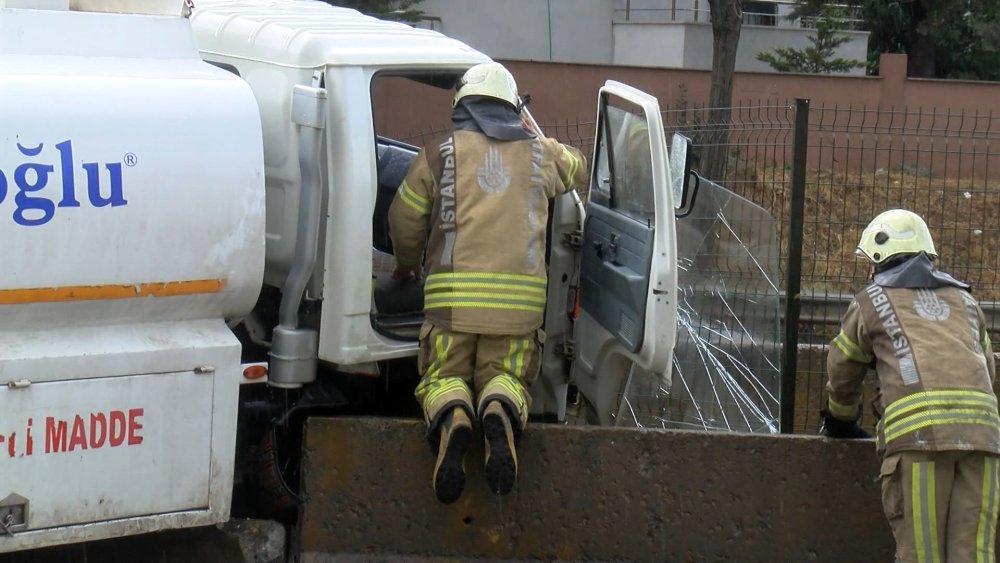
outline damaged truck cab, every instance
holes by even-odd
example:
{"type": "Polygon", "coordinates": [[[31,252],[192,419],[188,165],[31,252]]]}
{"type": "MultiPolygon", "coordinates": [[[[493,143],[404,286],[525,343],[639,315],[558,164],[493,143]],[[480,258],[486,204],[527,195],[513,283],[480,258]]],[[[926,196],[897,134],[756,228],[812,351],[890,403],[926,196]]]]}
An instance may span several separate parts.
{"type": "MultiPolygon", "coordinates": [[[[83,0],[47,0],[38,4],[0,0],[0,238],[6,249],[0,279],[0,552],[219,522],[229,518],[234,492],[263,464],[281,484],[278,496],[295,502],[296,433],[303,414],[366,411],[353,393],[359,381],[412,393],[422,302],[421,287],[393,281],[386,212],[421,139],[396,136],[412,123],[450,125],[450,101],[457,78],[488,56],[441,34],[375,19],[317,2],[285,0],[199,0],[188,18],[182,1],[115,1],[116,13],[97,12],[83,0]]],[[[641,368],[669,382],[677,301],[675,202],[686,199],[686,143],[677,144],[673,177],[656,99],[625,85],[609,82],[601,90],[587,204],[566,195],[552,202],[546,344],[532,414],[563,421],[570,385],[576,386],[600,423],[615,408],[626,373],[641,368]]]]}

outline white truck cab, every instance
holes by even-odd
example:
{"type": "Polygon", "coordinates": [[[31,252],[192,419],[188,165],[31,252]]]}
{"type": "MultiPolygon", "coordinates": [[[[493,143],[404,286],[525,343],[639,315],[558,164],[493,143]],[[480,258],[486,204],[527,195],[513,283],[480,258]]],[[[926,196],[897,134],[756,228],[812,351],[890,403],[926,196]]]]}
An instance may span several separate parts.
{"type": "MultiPolygon", "coordinates": [[[[402,106],[412,112],[438,112],[441,131],[450,126],[450,100],[456,81],[468,67],[490,59],[466,45],[433,32],[373,19],[316,2],[289,0],[202,0],[193,12],[192,22],[203,59],[242,76],[253,89],[261,110],[266,161],[267,237],[265,284],[283,291],[276,331],[267,336],[273,323],[252,315],[248,324],[270,342],[270,383],[295,387],[313,381],[317,370],[304,365],[315,360],[345,371],[371,372],[376,362],[415,355],[422,307],[421,289],[390,281],[385,262],[391,254],[386,217],[388,206],[419,147],[385,137],[379,107],[402,106]],[[317,314],[292,320],[299,294],[319,304],[317,314]],[[301,253],[312,240],[317,242],[313,257],[301,253]],[[287,284],[296,275],[302,278],[290,288],[287,284]],[[316,123],[302,124],[307,113],[316,123]]],[[[626,85],[610,82],[600,91],[601,121],[591,187],[590,218],[568,196],[555,201],[549,297],[547,353],[532,412],[564,418],[570,363],[575,363],[585,391],[604,394],[595,373],[627,372],[632,363],[669,378],[676,312],[676,247],[673,236],[653,236],[674,231],[670,168],[657,100],[626,85]],[[581,287],[580,312],[566,309],[581,287]]]]}
{"type": "MultiPolygon", "coordinates": [[[[450,99],[458,76],[488,56],[440,34],[305,0],[199,0],[187,18],[184,2],[118,0],[113,6],[81,0],[47,0],[29,7],[17,0],[0,0],[0,239],[7,248],[0,276],[0,552],[224,521],[229,516],[234,480],[240,482],[243,443],[275,445],[276,432],[236,427],[254,407],[267,425],[285,427],[298,407],[338,408],[352,401],[339,381],[352,378],[388,380],[413,367],[423,303],[420,288],[390,281],[391,249],[386,229],[386,209],[419,147],[385,136],[386,120],[438,111],[442,129],[450,126],[450,99]],[[267,362],[267,385],[245,385],[251,372],[267,362]]],[[[685,157],[672,175],[657,100],[626,85],[609,81],[600,91],[597,135],[587,204],[566,195],[553,202],[546,345],[532,413],[564,419],[568,385],[575,384],[602,421],[610,413],[630,370],[643,369],[669,380],[676,325],[677,271],[674,202],[684,198],[685,157]]],[[[293,446],[276,454],[295,459],[293,446]]]]}

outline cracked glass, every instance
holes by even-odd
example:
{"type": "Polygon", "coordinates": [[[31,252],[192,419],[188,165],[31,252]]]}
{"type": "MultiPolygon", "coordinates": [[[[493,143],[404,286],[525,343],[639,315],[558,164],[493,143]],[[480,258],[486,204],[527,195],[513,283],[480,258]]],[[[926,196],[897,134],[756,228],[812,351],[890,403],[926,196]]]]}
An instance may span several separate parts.
{"type": "Polygon", "coordinates": [[[693,213],[677,220],[678,244],[678,331],[671,382],[633,366],[623,387],[615,420],[616,426],[721,431],[778,433],[781,339],[779,294],[778,241],[774,219],[766,210],[710,181],[701,178],[693,213]]]}

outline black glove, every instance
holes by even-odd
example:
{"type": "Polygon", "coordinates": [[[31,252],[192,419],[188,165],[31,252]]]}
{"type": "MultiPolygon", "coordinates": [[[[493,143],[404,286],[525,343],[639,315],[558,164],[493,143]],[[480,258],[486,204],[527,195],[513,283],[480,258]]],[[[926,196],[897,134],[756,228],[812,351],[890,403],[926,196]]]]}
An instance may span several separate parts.
{"type": "Polygon", "coordinates": [[[847,439],[866,439],[872,436],[858,424],[857,420],[851,421],[846,421],[838,419],[824,409],[821,412],[824,422],[823,435],[834,438],[847,439]]]}

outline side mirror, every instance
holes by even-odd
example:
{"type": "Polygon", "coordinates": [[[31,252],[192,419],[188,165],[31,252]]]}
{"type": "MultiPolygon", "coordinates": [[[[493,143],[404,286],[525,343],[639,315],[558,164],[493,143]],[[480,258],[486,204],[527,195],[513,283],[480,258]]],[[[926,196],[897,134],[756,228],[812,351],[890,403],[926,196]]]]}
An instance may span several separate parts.
{"type": "Polygon", "coordinates": [[[675,208],[675,216],[679,218],[685,217],[692,211],[700,182],[699,176],[692,169],[692,160],[691,139],[682,134],[676,132],[672,138],[671,147],[669,152],[671,179],[671,190],[675,208]]]}

